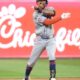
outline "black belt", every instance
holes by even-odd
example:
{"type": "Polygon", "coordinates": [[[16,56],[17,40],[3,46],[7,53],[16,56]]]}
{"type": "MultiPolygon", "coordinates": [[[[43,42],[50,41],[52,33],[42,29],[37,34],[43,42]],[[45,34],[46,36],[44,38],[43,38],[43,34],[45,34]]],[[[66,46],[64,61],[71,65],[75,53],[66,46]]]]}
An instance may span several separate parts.
{"type": "Polygon", "coordinates": [[[36,36],[39,36],[43,39],[49,39],[54,37],[54,35],[50,37],[50,36],[38,35],[36,36]]]}
{"type": "Polygon", "coordinates": [[[40,36],[42,39],[50,39],[50,37],[48,36],[42,36],[44,35],[40,36]]]}

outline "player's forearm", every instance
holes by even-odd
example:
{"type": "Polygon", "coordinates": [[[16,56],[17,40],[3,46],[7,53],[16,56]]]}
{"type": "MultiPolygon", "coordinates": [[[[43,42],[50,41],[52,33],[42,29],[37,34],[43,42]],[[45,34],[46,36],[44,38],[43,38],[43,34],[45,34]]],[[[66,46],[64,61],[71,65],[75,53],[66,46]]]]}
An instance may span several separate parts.
{"type": "Polygon", "coordinates": [[[46,19],[43,23],[46,25],[50,25],[55,23],[61,20],[61,17],[57,17],[57,18],[50,19],[46,19]]]}

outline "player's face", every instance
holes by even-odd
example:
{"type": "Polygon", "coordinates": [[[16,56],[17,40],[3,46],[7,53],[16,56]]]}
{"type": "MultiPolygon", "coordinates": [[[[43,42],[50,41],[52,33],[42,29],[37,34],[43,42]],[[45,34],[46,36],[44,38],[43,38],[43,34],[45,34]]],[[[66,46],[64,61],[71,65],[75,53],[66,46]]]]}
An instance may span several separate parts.
{"type": "Polygon", "coordinates": [[[38,2],[37,3],[37,4],[40,9],[44,9],[46,6],[46,1],[40,1],[38,2]]]}

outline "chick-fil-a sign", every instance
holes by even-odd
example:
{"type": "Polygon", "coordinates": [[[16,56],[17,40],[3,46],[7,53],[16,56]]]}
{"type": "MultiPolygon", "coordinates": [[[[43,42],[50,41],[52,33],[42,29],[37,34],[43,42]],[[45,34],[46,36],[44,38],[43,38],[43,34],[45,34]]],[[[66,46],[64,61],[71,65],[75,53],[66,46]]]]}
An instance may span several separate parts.
{"type": "MultiPolygon", "coordinates": [[[[34,32],[34,26],[35,26],[32,19],[32,12],[34,11],[32,7],[33,6],[32,4],[36,5],[35,4],[34,2],[30,3],[31,2],[26,2],[26,4],[22,3],[13,3],[9,2],[11,3],[2,3],[4,4],[0,6],[0,57],[29,57],[31,52],[32,47],[34,44],[34,40],[36,36],[34,32]]],[[[78,2],[76,6],[73,4],[75,3],[65,3],[64,1],[64,4],[66,4],[63,10],[62,11],[62,7],[61,4],[63,3],[56,3],[54,4],[50,3],[49,6],[54,6],[56,8],[57,12],[60,15],[64,10],[64,12],[68,11],[72,14],[72,17],[70,19],[63,21],[61,21],[55,24],[55,33],[56,33],[55,35],[56,39],[57,51],[56,56],[59,57],[80,57],[80,24],[78,20],[80,20],[79,16],[78,18],[80,11],[78,9],[77,11],[79,4],[78,2]],[[77,13],[74,13],[73,7],[77,8],[76,9],[77,13]],[[59,11],[60,9],[60,13],[59,11]],[[65,10],[66,8],[66,11],[65,10]],[[74,16],[75,15],[77,16],[74,16]]],[[[45,53],[41,56],[43,57],[47,57],[46,52],[43,52],[45,53]]]]}

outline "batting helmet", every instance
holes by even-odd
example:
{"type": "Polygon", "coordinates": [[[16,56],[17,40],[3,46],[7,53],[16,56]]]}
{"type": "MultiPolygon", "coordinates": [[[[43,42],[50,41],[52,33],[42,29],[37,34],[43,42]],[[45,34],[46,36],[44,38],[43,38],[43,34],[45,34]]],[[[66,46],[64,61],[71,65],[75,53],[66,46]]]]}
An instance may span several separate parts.
{"type": "Polygon", "coordinates": [[[36,0],[36,2],[42,1],[46,1],[46,4],[48,4],[48,0],[36,0]]]}

